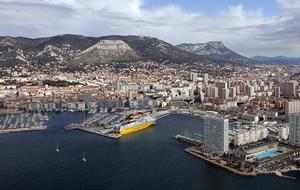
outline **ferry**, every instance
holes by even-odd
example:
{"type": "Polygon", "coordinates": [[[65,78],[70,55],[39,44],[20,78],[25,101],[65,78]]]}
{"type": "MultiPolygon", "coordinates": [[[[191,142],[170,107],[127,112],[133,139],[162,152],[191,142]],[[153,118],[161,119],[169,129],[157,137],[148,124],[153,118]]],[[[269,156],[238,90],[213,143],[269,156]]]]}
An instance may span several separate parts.
{"type": "Polygon", "coordinates": [[[114,133],[121,134],[119,135],[124,135],[141,130],[156,125],[156,119],[150,116],[144,116],[146,117],[141,117],[136,120],[136,121],[128,123],[128,124],[117,126],[114,127],[114,133]]]}
{"type": "Polygon", "coordinates": [[[152,112],[148,111],[146,112],[140,112],[134,113],[128,116],[127,120],[128,122],[129,123],[137,121],[139,118],[147,116],[152,112]]]}

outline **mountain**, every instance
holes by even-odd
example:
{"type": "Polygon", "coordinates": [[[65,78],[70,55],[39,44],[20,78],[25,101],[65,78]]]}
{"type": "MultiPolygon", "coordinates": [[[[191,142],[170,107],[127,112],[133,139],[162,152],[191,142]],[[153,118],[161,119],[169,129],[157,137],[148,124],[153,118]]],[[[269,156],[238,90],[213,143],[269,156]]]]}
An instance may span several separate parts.
{"type": "Polygon", "coordinates": [[[121,40],[100,40],[100,41],[76,55],[72,61],[74,63],[83,63],[87,62],[90,64],[104,63],[115,62],[132,62],[137,61],[142,59],[142,57],[136,53],[136,51],[123,41],[121,40]]]}
{"type": "Polygon", "coordinates": [[[266,63],[283,64],[300,64],[300,57],[295,57],[279,56],[274,57],[258,56],[254,56],[256,57],[252,57],[251,59],[259,62],[266,63]]]}
{"type": "Polygon", "coordinates": [[[95,37],[88,37],[77,35],[66,34],[52,37],[34,39],[19,37],[0,37],[0,67],[10,67],[32,65],[70,65],[75,66],[78,64],[98,64],[116,62],[124,62],[151,61],[161,63],[172,63],[211,62],[208,57],[194,54],[180,49],[168,43],[156,38],[141,36],[105,36],[97,38],[95,37]]]}
{"type": "Polygon", "coordinates": [[[255,62],[231,50],[224,45],[223,42],[217,41],[211,41],[213,42],[201,43],[194,44],[188,43],[183,43],[176,46],[177,47],[185,51],[204,56],[208,56],[211,60],[216,61],[226,62],[239,64],[239,63],[243,64],[244,63],[250,63],[255,62]]]}

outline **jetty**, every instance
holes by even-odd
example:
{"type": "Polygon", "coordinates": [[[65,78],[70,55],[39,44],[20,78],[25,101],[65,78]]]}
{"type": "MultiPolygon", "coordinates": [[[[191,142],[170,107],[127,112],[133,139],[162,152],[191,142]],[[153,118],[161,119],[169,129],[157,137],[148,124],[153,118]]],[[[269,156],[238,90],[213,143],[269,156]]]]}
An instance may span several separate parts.
{"type": "Polygon", "coordinates": [[[202,144],[204,143],[199,140],[191,138],[186,136],[180,135],[174,135],[176,136],[172,136],[177,140],[183,142],[187,144],[189,144],[195,146],[199,146],[204,145],[202,144]]]}

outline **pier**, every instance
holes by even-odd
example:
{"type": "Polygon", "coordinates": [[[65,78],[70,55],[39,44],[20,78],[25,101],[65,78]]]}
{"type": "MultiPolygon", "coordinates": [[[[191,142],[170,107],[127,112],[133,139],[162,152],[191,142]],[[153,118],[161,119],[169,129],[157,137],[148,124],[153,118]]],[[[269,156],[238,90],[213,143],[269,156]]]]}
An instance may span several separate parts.
{"type": "Polygon", "coordinates": [[[186,136],[180,135],[176,135],[174,136],[173,136],[176,140],[186,143],[190,145],[199,146],[204,145],[202,144],[204,143],[199,140],[191,138],[186,136]]]}
{"type": "Polygon", "coordinates": [[[90,133],[102,136],[111,138],[116,139],[121,137],[121,135],[119,134],[112,133],[112,128],[97,127],[93,127],[80,124],[70,124],[64,127],[66,131],[73,130],[79,130],[90,133]]]}

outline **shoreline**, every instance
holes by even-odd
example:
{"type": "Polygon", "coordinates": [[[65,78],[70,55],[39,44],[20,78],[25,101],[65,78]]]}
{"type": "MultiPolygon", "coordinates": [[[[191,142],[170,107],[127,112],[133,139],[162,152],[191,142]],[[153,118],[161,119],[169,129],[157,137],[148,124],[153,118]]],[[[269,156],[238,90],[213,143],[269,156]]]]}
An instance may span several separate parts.
{"type": "Polygon", "coordinates": [[[257,171],[249,172],[244,172],[231,167],[218,162],[207,157],[201,154],[196,152],[192,147],[187,147],[189,148],[184,149],[184,151],[191,155],[203,160],[209,163],[231,172],[238,175],[248,177],[254,177],[260,175],[275,175],[279,177],[286,178],[284,179],[296,180],[296,178],[291,176],[283,175],[286,173],[292,172],[295,171],[300,171],[300,168],[290,169],[291,170],[275,171],[262,172],[255,170],[257,171]]]}
{"type": "Polygon", "coordinates": [[[189,147],[190,148],[186,148],[184,151],[196,157],[204,160],[210,163],[227,170],[235,174],[239,174],[237,175],[252,177],[257,176],[257,173],[255,172],[250,172],[252,173],[247,172],[243,172],[230,167],[222,164],[216,161],[210,159],[198,153],[197,153],[189,147]]]}

